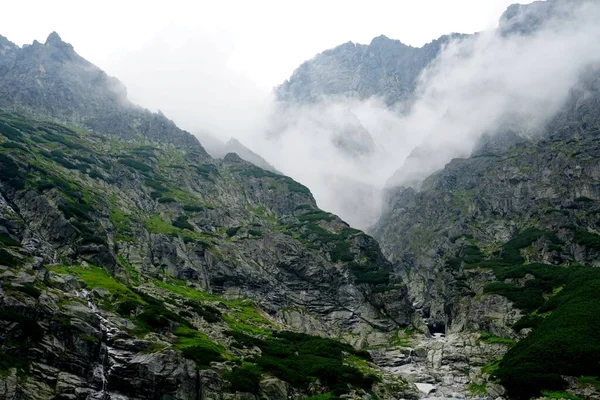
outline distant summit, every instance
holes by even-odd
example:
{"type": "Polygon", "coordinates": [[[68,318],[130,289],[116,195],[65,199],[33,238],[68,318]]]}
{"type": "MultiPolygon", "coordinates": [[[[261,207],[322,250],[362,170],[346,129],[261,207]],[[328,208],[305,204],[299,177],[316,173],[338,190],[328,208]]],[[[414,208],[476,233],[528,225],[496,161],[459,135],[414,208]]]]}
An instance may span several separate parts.
{"type": "Polygon", "coordinates": [[[452,39],[465,37],[469,35],[454,34],[443,36],[419,48],[412,47],[382,35],[374,38],[369,45],[357,44],[348,42],[337,47],[323,52],[298,67],[289,79],[276,89],[276,97],[280,102],[290,104],[307,104],[316,102],[325,97],[346,97],[364,99],[373,96],[382,96],[389,105],[409,98],[415,90],[418,77],[423,70],[438,54],[441,48],[452,39]]]}
{"type": "Polygon", "coordinates": [[[77,54],[72,46],[62,40],[58,33],[51,32],[44,44],[35,41],[30,45],[19,47],[0,35],[0,107],[10,110],[24,111],[31,114],[49,116],[61,122],[84,126],[99,133],[124,137],[132,139],[144,137],[181,147],[195,148],[202,153],[204,157],[208,157],[196,139],[190,134],[181,130],[164,115],[153,113],[128,101],[126,88],[118,79],[109,76],[99,68],[77,54]]]}

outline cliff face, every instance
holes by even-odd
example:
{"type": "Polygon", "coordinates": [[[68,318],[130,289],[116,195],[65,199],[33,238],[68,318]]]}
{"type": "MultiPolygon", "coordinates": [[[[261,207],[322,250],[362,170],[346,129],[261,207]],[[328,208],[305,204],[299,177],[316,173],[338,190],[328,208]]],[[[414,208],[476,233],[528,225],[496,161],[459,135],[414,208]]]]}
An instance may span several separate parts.
{"type": "Polygon", "coordinates": [[[598,355],[579,346],[595,349],[599,345],[595,339],[583,339],[579,336],[588,329],[597,329],[598,321],[589,314],[597,312],[597,296],[587,292],[597,285],[599,223],[597,214],[600,198],[599,151],[598,70],[591,69],[584,74],[564,108],[548,125],[544,135],[533,140],[519,140],[509,146],[499,145],[481,149],[469,158],[454,160],[424,181],[420,189],[406,188],[391,189],[388,195],[388,208],[373,233],[409,286],[409,295],[431,331],[442,330],[448,333],[480,331],[508,339],[526,338],[508,352],[497,373],[514,397],[536,396],[541,389],[559,389],[567,387],[560,375],[577,376],[591,374],[598,355]],[[572,357],[590,357],[579,368],[539,353],[545,346],[564,346],[572,357]],[[565,314],[575,309],[581,314],[569,317],[569,327],[553,335],[548,332],[564,322],[565,314]],[[544,320],[537,319],[543,312],[548,312],[544,320]],[[559,291],[568,289],[570,297],[559,291]],[[588,282],[579,281],[583,275],[588,282]]]}
{"type": "Polygon", "coordinates": [[[231,153],[220,160],[212,159],[193,136],[179,129],[163,115],[151,113],[127,102],[124,87],[79,56],[54,33],[44,43],[20,48],[2,43],[0,58],[0,217],[0,249],[3,284],[0,293],[1,359],[0,393],[6,399],[37,399],[214,398],[237,392],[269,398],[298,398],[324,392],[361,394],[374,391],[387,398],[391,390],[412,392],[409,385],[368,363],[369,356],[339,342],[285,331],[292,331],[341,339],[358,347],[386,344],[394,331],[410,322],[412,310],[406,299],[406,287],[393,272],[374,239],[350,227],[335,216],[318,209],[308,189],[289,178],[260,169],[231,153]],[[365,374],[365,367],[381,377],[373,380],[365,374]]]}
{"type": "Polygon", "coordinates": [[[382,97],[389,104],[409,99],[414,91],[420,74],[430,62],[434,60],[442,48],[449,40],[469,36],[454,34],[441,37],[420,48],[405,45],[399,41],[390,39],[382,35],[373,39],[369,45],[354,44],[350,42],[324,52],[305,62],[275,91],[279,101],[290,104],[307,104],[329,97],[348,97],[364,99],[374,96],[382,97]]]}

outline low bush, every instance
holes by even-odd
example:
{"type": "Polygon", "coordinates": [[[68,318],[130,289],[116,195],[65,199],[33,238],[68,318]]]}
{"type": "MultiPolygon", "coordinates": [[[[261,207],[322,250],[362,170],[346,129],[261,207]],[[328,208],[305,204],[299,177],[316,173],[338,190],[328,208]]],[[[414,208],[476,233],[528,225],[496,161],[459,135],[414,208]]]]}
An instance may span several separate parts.
{"type": "Polygon", "coordinates": [[[261,372],[259,367],[253,364],[244,364],[240,367],[235,368],[230,372],[225,374],[225,378],[231,383],[231,392],[243,392],[258,395],[260,388],[261,372]]]}
{"type": "Polygon", "coordinates": [[[184,215],[180,215],[176,220],[172,222],[172,225],[177,228],[182,229],[187,229],[191,231],[194,231],[194,227],[188,222],[188,217],[184,215]]]}

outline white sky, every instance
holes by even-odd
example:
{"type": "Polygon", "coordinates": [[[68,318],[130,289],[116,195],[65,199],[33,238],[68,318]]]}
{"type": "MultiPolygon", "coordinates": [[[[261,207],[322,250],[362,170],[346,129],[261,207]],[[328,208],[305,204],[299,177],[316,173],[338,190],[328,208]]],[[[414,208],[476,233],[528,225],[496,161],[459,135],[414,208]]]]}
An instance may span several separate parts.
{"type": "MultiPolygon", "coordinates": [[[[99,2],[76,0],[21,0],[2,3],[0,18],[0,34],[20,45],[31,43],[34,39],[43,42],[51,31],[57,31],[66,42],[72,43],[78,53],[113,75],[120,72],[117,66],[121,60],[154,42],[165,31],[186,32],[204,39],[200,42],[212,47],[210,54],[214,58],[215,48],[227,67],[240,74],[261,88],[267,90],[287,79],[299,64],[324,50],[346,42],[369,43],[373,37],[383,34],[411,45],[420,46],[444,34],[452,32],[470,33],[495,26],[498,18],[506,7],[519,0],[362,0],[309,0],[295,1],[273,0],[230,0],[210,1],[172,0],[168,1],[106,0],[99,2]]],[[[188,37],[169,34],[172,46],[183,46],[188,37]]]]}

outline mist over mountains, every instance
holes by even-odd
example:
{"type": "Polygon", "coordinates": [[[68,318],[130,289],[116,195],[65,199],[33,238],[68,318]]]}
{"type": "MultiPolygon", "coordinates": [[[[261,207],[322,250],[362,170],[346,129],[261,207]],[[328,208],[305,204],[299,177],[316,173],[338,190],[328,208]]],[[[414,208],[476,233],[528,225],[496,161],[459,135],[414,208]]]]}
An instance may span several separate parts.
{"type": "Polygon", "coordinates": [[[228,41],[194,37],[184,28],[169,29],[119,61],[124,81],[136,81],[131,89],[84,58],[54,32],[42,43],[18,46],[0,37],[0,398],[114,400],[153,398],[180,400],[349,400],[448,399],[600,399],[600,282],[600,25],[600,4],[589,0],[549,0],[508,7],[494,30],[468,35],[451,33],[418,49],[380,35],[368,45],[345,43],[309,59],[270,94],[227,67],[228,41]]]}
{"type": "MultiPolygon", "coordinates": [[[[485,146],[479,139],[492,137],[499,132],[512,132],[522,139],[531,138],[544,130],[544,124],[563,104],[583,69],[598,60],[595,17],[599,8],[590,1],[567,2],[547,1],[524,6],[513,5],[500,17],[498,29],[473,35],[448,34],[418,49],[380,35],[368,45],[349,43],[327,50],[304,63],[270,95],[260,91],[243,77],[226,69],[223,49],[216,48],[209,38],[191,39],[169,47],[186,30],[166,31],[114,68],[125,81],[136,82],[129,90],[134,101],[160,109],[192,133],[207,132],[225,143],[232,137],[244,144],[248,152],[238,146],[230,148],[256,164],[291,176],[311,188],[319,205],[340,215],[353,226],[366,228],[374,224],[381,212],[384,188],[405,185],[418,186],[423,179],[455,157],[466,157],[478,146],[485,146]],[[152,75],[138,72],[140,62],[153,66],[152,75]],[[175,57],[183,52],[189,56],[186,64],[175,57]],[[202,64],[202,71],[191,68],[202,64]]],[[[213,154],[222,157],[229,151],[219,144],[213,154]]]]}
{"type": "Polygon", "coordinates": [[[260,133],[252,141],[257,150],[284,172],[304,182],[312,188],[320,205],[337,213],[354,225],[365,228],[376,221],[381,197],[377,195],[365,199],[362,189],[366,184],[371,194],[387,186],[418,185],[426,176],[442,167],[454,157],[468,157],[483,136],[492,137],[498,133],[513,132],[520,138],[529,139],[544,131],[546,122],[560,109],[585,68],[599,61],[596,41],[598,6],[590,2],[567,3],[551,1],[512,7],[500,18],[499,29],[470,36],[456,34],[443,37],[419,49],[379,36],[368,46],[348,43],[327,51],[306,62],[276,90],[277,101],[267,141],[260,133]],[[346,199],[363,198],[361,212],[357,213],[346,199]],[[328,182],[345,182],[342,189],[328,182]],[[339,142],[340,131],[346,139],[339,142]]]}

